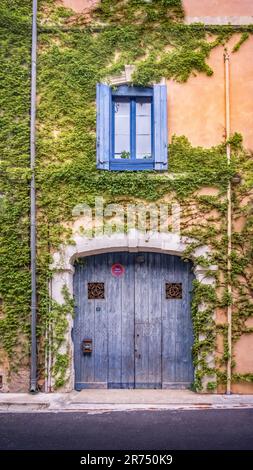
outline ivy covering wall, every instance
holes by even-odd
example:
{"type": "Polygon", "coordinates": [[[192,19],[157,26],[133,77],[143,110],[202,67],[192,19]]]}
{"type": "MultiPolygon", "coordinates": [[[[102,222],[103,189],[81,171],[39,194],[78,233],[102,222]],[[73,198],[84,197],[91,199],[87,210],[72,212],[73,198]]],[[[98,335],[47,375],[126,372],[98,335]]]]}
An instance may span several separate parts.
{"type": "MultiPolygon", "coordinates": [[[[44,356],[50,339],[54,365],[52,372],[58,387],[65,383],[69,357],[59,352],[67,329],[66,314],[73,306],[67,292],[65,308],[50,304],[48,284],[51,275],[49,267],[52,254],[62,242],[71,243],[72,210],[78,204],[87,203],[94,206],[95,196],[103,196],[107,202],[152,201],[179,201],[182,209],[182,234],[191,236],[197,241],[185,252],[185,260],[190,259],[196,246],[209,245],[212,253],[209,260],[197,259],[198,264],[217,264],[217,288],[195,283],[192,309],[195,338],[193,355],[196,368],[195,389],[200,390],[203,376],[210,377],[208,388],[214,390],[218,382],[226,382],[226,362],[228,358],[226,321],[214,324],[215,309],[224,310],[231,300],[227,294],[227,283],[231,280],[233,284],[233,336],[235,342],[242,335],[253,331],[246,326],[246,320],[253,316],[252,245],[253,216],[252,211],[253,156],[244,150],[241,136],[237,133],[231,138],[232,164],[227,166],[225,142],[210,149],[194,148],[184,136],[174,136],[169,149],[169,173],[96,171],[95,158],[95,93],[96,83],[122,71],[125,64],[135,64],[133,84],[146,85],[163,77],[183,82],[193,74],[202,73],[211,76],[213,72],[206,61],[212,49],[227,42],[234,33],[233,27],[209,27],[183,24],[183,12],[180,0],[157,0],[153,2],[104,0],[94,11],[91,16],[75,14],[51,0],[39,1],[37,148],[37,168],[36,172],[38,237],[38,314],[39,376],[44,381],[44,356]],[[243,231],[233,233],[232,272],[227,274],[227,206],[226,193],[228,183],[236,173],[242,176],[241,184],[232,186],[234,220],[244,217],[243,231]],[[207,356],[216,350],[217,335],[223,336],[223,352],[210,367],[207,356]],[[206,187],[215,187],[215,195],[209,196],[202,191],[206,187]]],[[[27,364],[29,349],[30,290],[29,255],[29,77],[31,38],[31,0],[1,0],[1,38],[4,46],[1,50],[2,73],[1,114],[3,121],[1,132],[1,246],[0,295],[2,300],[0,322],[2,358],[9,357],[10,376],[21,359],[27,364]]],[[[235,53],[252,32],[252,27],[242,27],[240,40],[235,49],[235,53]]],[[[252,373],[245,376],[234,376],[234,380],[252,380],[252,373]]]]}
{"type": "Polygon", "coordinates": [[[0,359],[0,368],[9,356],[12,366],[12,371],[16,371],[17,367],[27,366],[29,347],[29,331],[30,327],[29,314],[30,291],[29,256],[29,117],[30,75],[30,46],[31,2],[19,0],[14,2],[2,0],[0,7],[0,79],[1,83],[0,102],[0,232],[0,359]]]}

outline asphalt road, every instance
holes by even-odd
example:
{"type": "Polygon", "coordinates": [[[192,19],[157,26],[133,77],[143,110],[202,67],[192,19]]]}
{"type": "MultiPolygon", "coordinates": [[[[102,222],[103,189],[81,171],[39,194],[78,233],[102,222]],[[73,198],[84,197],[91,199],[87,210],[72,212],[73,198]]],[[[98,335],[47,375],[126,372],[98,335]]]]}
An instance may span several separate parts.
{"type": "Polygon", "coordinates": [[[140,411],[93,413],[80,412],[72,413],[0,413],[0,450],[34,449],[39,450],[177,450],[203,450],[208,449],[215,450],[253,450],[253,409],[241,409],[239,410],[206,410],[180,411],[176,410],[162,411],[140,411]]]}

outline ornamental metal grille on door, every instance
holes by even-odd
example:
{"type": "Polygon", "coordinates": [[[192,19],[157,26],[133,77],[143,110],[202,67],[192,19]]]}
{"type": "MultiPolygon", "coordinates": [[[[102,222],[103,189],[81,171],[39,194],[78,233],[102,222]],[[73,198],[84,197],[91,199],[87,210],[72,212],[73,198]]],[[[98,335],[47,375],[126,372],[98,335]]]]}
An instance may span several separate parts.
{"type": "Polygon", "coordinates": [[[182,299],[182,283],[166,283],[165,285],[166,299],[182,299]]]}
{"type": "Polygon", "coordinates": [[[193,368],[191,351],[193,338],[190,303],[193,276],[190,263],[183,262],[179,257],[157,253],[109,253],[86,257],[85,262],[75,263],[74,291],[76,310],[73,332],[75,377],[75,389],[88,388],[188,388],[193,380],[193,368]]]}
{"type": "Polygon", "coordinates": [[[91,283],[88,283],[88,299],[104,299],[104,283],[100,282],[95,282],[91,283]]]}

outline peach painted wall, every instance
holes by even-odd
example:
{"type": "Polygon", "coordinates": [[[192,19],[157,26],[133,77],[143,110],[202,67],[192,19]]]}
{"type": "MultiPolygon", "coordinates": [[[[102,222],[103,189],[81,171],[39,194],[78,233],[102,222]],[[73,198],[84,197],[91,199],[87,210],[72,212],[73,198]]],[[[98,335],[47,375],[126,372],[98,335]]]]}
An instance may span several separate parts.
{"type": "Polygon", "coordinates": [[[248,16],[253,15],[253,0],[189,0],[183,0],[183,4],[186,16],[237,16],[248,16]]]}
{"type": "Polygon", "coordinates": [[[233,352],[236,362],[235,372],[238,373],[244,374],[248,373],[252,373],[253,363],[252,365],[253,359],[253,335],[251,334],[245,334],[235,343],[233,352]]]}
{"type": "MultiPolygon", "coordinates": [[[[253,128],[252,124],[253,120],[253,59],[252,61],[253,53],[253,35],[241,47],[241,49],[236,53],[231,55],[231,125],[232,131],[239,131],[244,137],[244,143],[246,147],[253,149],[253,128]]],[[[234,37],[234,42],[236,42],[234,37]]]]}
{"type": "Polygon", "coordinates": [[[88,11],[93,9],[92,8],[101,0],[62,0],[61,2],[65,7],[73,9],[73,11],[74,11],[78,13],[82,12],[84,10],[88,11]]]}
{"type": "MultiPolygon", "coordinates": [[[[253,334],[245,334],[236,342],[233,348],[233,356],[235,360],[236,365],[235,372],[243,374],[252,373],[253,365],[253,334]]],[[[232,385],[232,393],[253,394],[253,383],[238,383],[232,385]]]]}
{"type": "MultiPolygon", "coordinates": [[[[173,134],[186,135],[193,145],[198,145],[208,147],[219,144],[225,137],[225,118],[224,47],[218,47],[212,51],[208,61],[214,72],[213,76],[209,77],[202,73],[191,77],[186,83],[180,84],[173,81],[168,81],[168,97],[169,129],[170,139],[173,134]]],[[[230,87],[231,109],[231,132],[241,132],[244,138],[244,143],[247,148],[253,149],[253,126],[248,124],[253,121],[253,106],[252,102],[253,90],[253,37],[244,43],[237,53],[231,53],[234,45],[241,36],[237,35],[230,40],[228,47],[230,54],[230,87]]]]}

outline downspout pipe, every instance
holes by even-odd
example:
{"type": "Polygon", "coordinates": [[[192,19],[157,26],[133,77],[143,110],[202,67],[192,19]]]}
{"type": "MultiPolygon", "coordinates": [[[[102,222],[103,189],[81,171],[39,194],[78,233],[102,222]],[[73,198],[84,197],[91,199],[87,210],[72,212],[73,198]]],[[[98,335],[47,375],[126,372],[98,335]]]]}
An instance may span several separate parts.
{"type": "Polygon", "coordinates": [[[30,115],[30,168],[31,172],[30,191],[30,259],[31,281],[31,358],[30,381],[30,392],[34,394],[37,390],[37,342],[36,338],[37,308],[36,281],[36,198],[35,175],[36,153],[36,84],[37,62],[37,0],[33,0],[32,23],[32,40],[31,63],[31,92],[30,115]]]}
{"type": "MultiPolygon", "coordinates": [[[[231,134],[230,123],[230,56],[226,50],[224,55],[225,67],[225,89],[226,111],[226,148],[227,162],[230,166],[231,158],[231,148],[229,140],[231,134]]],[[[228,278],[227,285],[229,299],[232,299],[231,271],[231,263],[232,241],[232,211],[231,188],[231,181],[229,181],[227,191],[227,238],[228,242],[227,249],[227,274],[228,278]]],[[[232,348],[232,306],[230,301],[227,307],[227,324],[228,328],[227,335],[228,352],[227,369],[227,381],[226,392],[229,396],[231,393],[231,378],[232,348]]]]}

